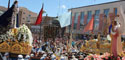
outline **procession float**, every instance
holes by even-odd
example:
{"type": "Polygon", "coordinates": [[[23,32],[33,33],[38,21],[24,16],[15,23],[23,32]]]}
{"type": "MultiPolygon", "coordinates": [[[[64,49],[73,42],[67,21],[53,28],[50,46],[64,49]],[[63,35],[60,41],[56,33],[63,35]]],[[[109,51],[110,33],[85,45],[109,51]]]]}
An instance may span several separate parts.
{"type": "Polygon", "coordinates": [[[10,57],[15,55],[17,57],[19,54],[26,55],[30,54],[32,47],[32,40],[33,42],[32,34],[29,28],[24,24],[17,27],[15,26],[18,24],[16,20],[17,20],[16,18],[17,14],[17,10],[16,6],[18,2],[16,0],[10,9],[9,7],[8,10],[0,16],[0,22],[1,20],[0,25],[0,54],[9,53],[10,55],[10,57]]]}
{"type": "Polygon", "coordinates": [[[16,54],[23,54],[27,55],[25,54],[30,54],[32,46],[32,35],[30,31],[26,25],[22,25],[22,26],[18,28],[8,29],[10,30],[5,33],[7,34],[1,34],[0,37],[0,52],[8,52],[16,54]]]}

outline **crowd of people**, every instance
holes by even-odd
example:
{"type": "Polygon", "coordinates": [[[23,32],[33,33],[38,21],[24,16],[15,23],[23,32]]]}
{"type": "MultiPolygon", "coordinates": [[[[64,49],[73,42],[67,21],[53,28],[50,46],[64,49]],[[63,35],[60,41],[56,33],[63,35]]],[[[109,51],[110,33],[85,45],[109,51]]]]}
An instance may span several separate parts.
{"type": "Polygon", "coordinates": [[[76,41],[78,40],[73,40],[71,43],[69,39],[68,41],[68,38],[56,38],[55,41],[55,43],[51,38],[46,41],[41,41],[44,42],[40,44],[40,47],[36,47],[36,46],[32,49],[32,53],[30,53],[34,56],[41,57],[41,59],[50,59],[54,60],[55,59],[67,60],[71,59],[69,60],[74,59],[78,60],[81,59],[83,60],[84,57],[88,55],[82,52],[80,52],[81,45],[82,45],[86,42],[84,40],[80,40],[76,41]]]}
{"type": "MultiPolygon", "coordinates": [[[[55,59],[62,60],[82,60],[89,55],[89,53],[85,51],[84,52],[82,51],[81,50],[82,45],[85,46],[87,40],[77,40],[69,39],[68,37],[60,38],[57,37],[57,39],[56,37],[54,41],[52,38],[48,38],[47,40],[34,40],[33,44],[33,48],[32,49],[31,54],[25,56],[23,55],[18,55],[18,58],[15,58],[15,60],[17,59],[20,60],[31,60],[29,59],[34,60],[32,59],[36,60],[36,59],[40,60],[38,59],[43,60],[57,60],[55,59]]],[[[5,53],[3,56],[3,59],[7,60],[8,59],[12,60],[9,58],[10,53],[9,55],[9,53],[5,53]]],[[[99,36],[95,36],[95,37],[91,35],[91,38],[88,39],[92,39],[98,41],[97,37],[99,36]]],[[[103,53],[100,53],[101,56],[103,53]]],[[[101,41],[105,41],[103,40],[101,39],[101,41]]],[[[109,40],[108,42],[110,42],[109,40]]]]}
{"type": "MultiPolygon", "coordinates": [[[[33,50],[32,48],[32,53],[31,53],[33,57],[40,57],[42,59],[46,59],[44,60],[49,59],[55,59],[70,60],[74,60],[72,59],[80,60],[81,59],[82,60],[88,55],[90,54],[86,52],[83,52],[80,50],[83,44],[85,47],[86,41],[87,40],[72,40],[72,42],[70,42],[70,38],[68,41],[68,38],[56,38],[54,42],[53,39],[49,38],[48,40],[44,41],[45,40],[39,41],[40,40],[36,41],[33,43],[35,44],[33,50]],[[36,42],[38,43],[36,46],[36,42]]],[[[93,39],[98,41],[97,36],[90,36],[92,37],[88,39],[93,39]]],[[[105,40],[100,39],[103,41],[105,40]]],[[[111,42],[109,41],[108,41],[109,43],[111,42]]],[[[99,53],[102,54],[104,53],[99,53]]]]}

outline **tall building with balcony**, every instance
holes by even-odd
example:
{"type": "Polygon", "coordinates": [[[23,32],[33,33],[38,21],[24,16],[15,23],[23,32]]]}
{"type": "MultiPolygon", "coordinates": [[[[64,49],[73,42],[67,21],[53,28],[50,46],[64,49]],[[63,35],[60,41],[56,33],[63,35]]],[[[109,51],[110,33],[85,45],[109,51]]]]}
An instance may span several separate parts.
{"type": "MultiPolygon", "coordinates": [[[[125,26],[124,28],[125,24],[125,21],[122,16],[121,13],[121,8],[122,6],[122,10],[124,14],[125,17],[125,1],[113,1],[115,2],[110,2],[106,3],[98,4],[87,6],[80,7],[68,9],[72,12],[72,22],[71,20],[72,25],[72,27],[71,25],[73,31],[71,32],[74,34],[78,36],[80,36],[81,39],[82,35],[86,34],[90,34],[90,33],[89,31],[84,33],[83,32],[84,28],[92,18],[92,16],[94,16],[94,20],[93,33],[96,34],[101,31],[102,35],[105,30],[105,24],[107,21],[108,16],[109,18],[110,16],[110,24],[111,22],[116,15],[119,15],[120,16],[118,20],[118,21],[121,25],[121,29],[123,36],[125,33],[125,26]],[[107,17],[106,19],[105,17],[106,15],[107,17]]],[[[67,28],[67,32],[68,34],[68,30],[67,28]]]]}

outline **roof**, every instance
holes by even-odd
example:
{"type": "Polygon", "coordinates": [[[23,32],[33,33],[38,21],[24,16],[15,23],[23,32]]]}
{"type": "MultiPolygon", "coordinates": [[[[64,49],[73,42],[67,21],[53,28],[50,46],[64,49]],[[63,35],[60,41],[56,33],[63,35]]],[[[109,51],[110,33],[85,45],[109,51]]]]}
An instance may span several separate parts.
{"type": "Polygon", "coordinates": [[[2,6],[0,6],[0,10],[5,11],[7,10],[7,8],[2,6]]]}
{"type": "Polygon", "coordinates": [[[114,1],[112,2],[104,3],[92,5],[84,6],[73,8],[69,9],[69,10],[81,8],[89,7],[94,6],[107,4],[119,2],[124,2],[122,1],[114,1]]]}

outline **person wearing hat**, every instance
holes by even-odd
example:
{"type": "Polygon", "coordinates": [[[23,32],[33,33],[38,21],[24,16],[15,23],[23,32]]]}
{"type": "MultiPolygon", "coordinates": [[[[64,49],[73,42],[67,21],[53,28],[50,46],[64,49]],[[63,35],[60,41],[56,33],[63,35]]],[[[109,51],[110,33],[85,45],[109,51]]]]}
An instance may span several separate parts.
{"type": "Polygon", "coordinates": [[[79,56],[79,60],[83,60],[83,56],[82,54],[79,56]]]}
{"type": "Polygon", "coordinates": [[[23,55],[18,55],[18,60],[24,60],[23,57],[23,55]]]}
{"type": "Polygon", "coordinates": [[[33,47],[32,50],[33,53],[36,53],[36,47],[33,47]]]}
{"type": "Polygon", "coordinates": [[[27,54],[24,60],[29,60],[30,58],[29,54],[28,56],[27,54]]]}
{"type": "Polygon", "coordinates": [[[65,60],[64,54],[62,54],[60,58],[60,60],[65,60]]]}
{"type": "Polygon", "coordinates": [[[29,55],[32,57],[34,57],[34,54],[29,55]]]}
{"type": "Polygon", "coordinates": [[[55,60],[56,58],[56,57],[53,53],[51,56],[51,60],[55,60]]]}
{"type": "Polygon", "coordinates": [[[43,55],[40,59],[40,60],[44,60],[47,56],[46,52],[44,55],[43,53],[43,55]]]}
{"type": "Polygon", "coordinates": [[[73,54],[72,59],[73,60],[78,60],[73,54]]]}
{"type": "Polygon", "coordinates": [[[61,51],[60,48],[57,48],[56,52],[54,53],[58,56],[60,56],[61,51]]]}
{"type": "Polygon", "coordinates": [[[10,53],[6,52],[3,57],[3,60],[9,60],[9,54],[10,53]]]}
{"type": "Polygon", "coordinates": [[[64,60],[68,60],[68,57],[65,53],[64,58],[64,60]]]}

